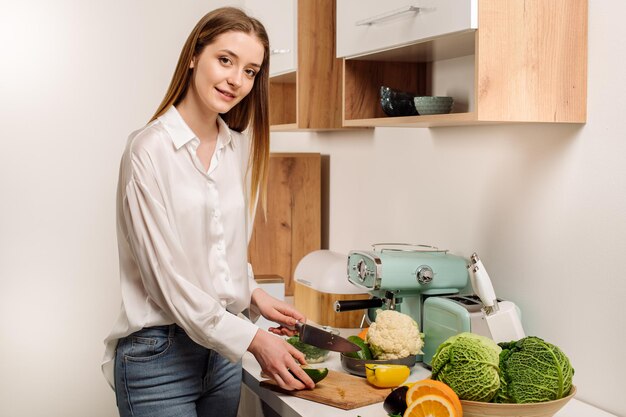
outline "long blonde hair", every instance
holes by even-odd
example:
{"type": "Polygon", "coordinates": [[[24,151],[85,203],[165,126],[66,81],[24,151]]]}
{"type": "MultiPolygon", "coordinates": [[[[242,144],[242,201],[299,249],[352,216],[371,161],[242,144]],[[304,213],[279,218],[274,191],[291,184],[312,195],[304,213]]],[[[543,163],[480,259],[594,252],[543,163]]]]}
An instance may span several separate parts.
{"type": "Polygon", "coordinates": [[[164,98],[150,121],[154,120],[166,112],[170,106],[179,104],[186,94],[192,79],[193,69],[189,68],[193,58],[199,56],[205,46],[212,43],[217,36],[229,31],[238,31],[256,36],[264,47],[264,58],[260,69],[256,76],[252,90],[244,99],[229,111],[221,116],[231,129],[240,132],[248,128],[251,135],[251,156],[248,167],[251,171],[251,199],[250,210],[254,209],[254,202],[259,199],[264,210],[266,206],[266,188],[269,159],[269,117],[268,113],[269,67],[269,42],[267,33],[263,25],[256,19],[249,16],[241,10],[233,7],[222,7],[209,12],[197,23],[184,44],[173,76],[164,98]]]}

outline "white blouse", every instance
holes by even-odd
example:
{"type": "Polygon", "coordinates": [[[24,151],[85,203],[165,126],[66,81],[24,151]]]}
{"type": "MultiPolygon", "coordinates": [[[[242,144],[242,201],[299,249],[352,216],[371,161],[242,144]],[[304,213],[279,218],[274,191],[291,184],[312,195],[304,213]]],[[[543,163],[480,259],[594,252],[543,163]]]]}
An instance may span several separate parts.
{"type": "Polygon", "coordinates": [[[231,130],[222,119],[218,117],[219,131],[215,151],[207,172],[196,155],[199,140],[172,105],[166,113],[142,129],[131,134],[121,162],[117,196],[117,227],[121,282],[121,311],[112,331],[105,341],[106,348],[102,369],[109,383],[113,386],[113,366],[117,340],[145,327],[177,323],[197,343],[218,352],[232,361],[240,360],[259,328],[237,314],[250,306],[251,293],[257,286],[247,259],[247,246],[251,233],[252,218],[249,214],[249,137],[231,130]]]}

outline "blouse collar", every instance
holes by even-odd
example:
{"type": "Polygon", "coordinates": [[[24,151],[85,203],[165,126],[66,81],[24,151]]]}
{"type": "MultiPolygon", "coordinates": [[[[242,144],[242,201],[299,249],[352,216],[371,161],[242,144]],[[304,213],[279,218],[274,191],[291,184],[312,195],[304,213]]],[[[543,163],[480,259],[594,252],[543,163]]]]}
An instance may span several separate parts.
{"type": "MultiPolygon", "coordinates": [[[[158,119],[163,125],[165,129],[169,134],[176,149],[179,149],[189,142],[198,138],[184,120],[178,111],[175,106],[171,106],[165,113],[158,117],[158,119]]],[[[219,128],[216,148],[219,148],[231,144],[234,146],[234,141],[232,141],[232,132],[224,120],[218,115],[217,120],[219,128]]]]}

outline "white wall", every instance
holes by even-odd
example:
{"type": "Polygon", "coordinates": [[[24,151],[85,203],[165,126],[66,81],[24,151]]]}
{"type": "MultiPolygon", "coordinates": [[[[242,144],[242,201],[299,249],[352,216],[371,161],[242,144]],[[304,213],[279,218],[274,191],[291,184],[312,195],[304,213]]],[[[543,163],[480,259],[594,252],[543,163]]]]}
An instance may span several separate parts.
{"type": "Polygon", "coordinates": [[[381,128],[368,132],[273,134],[272,151],[317,151],[330,156],[329,248],[344,253],[352,249],[366,249],[375,242],[404,242],[436,245],[467,257],[477,250],[489,271],[498,295],[516,302],[521,308],[526,332],[559,345],[569,356],[576,370],[574,381],[578,388],[578,398],[619,415],[626,416],[626,363],[623,359],[626,342],[626,141],[624,131],[625,93],[622,63],[626,61],[626,28],[623,23],[626,7],[622,3],[589,1],[588,122],[584,125],[519,125],[423,129],[381,128]]]}
{"type": "MultiPolygon", "coordinates": [[[[119,157],[128,133],[146,122],[163,96],[184,39],[201,14],[225,1],[111,0],[104,2],[25,0],[0,0],[0,314],[0,416],[115,417],[114,396],[99,373],[102,343],[114,320],[119,302],[114,202],[119,157]]],[[[465,256],[477,250],[489,269],[499,295],[517,302],[521,306],[527,331],[560,345],[573,360],[580,398],[620,415],[626,415],[623,348],[626,343],[624,259],[626,251],[626,146],[622,125],[625,103],[621,64],[626,60],[626,29],[621,21],[626,9],[620,2],[590,2],[588,123],[583,126],[527,125],[429,129],[378,129],[366,132],[273,134],[274,151],[317,151],[330,155],[330,189],[329,248],[344,252],[380,241],[404,241],[440,245],[465,256]]]]}
{"type": "Polygon", "coordinates": [[[99,371],[104,338],[111,328],[120,305],[114,209],[118,164],[128,134],[147,121],[164,95],[180,51],[189,32],[203,14],[226,1],[109,0],[102,2],[74,0],[0,0],[0,279],[0,416],[13,417],[111,417],[117,415],[113,393],[99,371]]]}

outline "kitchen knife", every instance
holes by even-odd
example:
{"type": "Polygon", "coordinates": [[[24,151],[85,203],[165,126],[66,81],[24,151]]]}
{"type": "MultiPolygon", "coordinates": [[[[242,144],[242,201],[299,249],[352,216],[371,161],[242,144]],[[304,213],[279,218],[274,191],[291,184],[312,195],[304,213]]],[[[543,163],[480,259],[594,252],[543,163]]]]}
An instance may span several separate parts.
{"type": "Polygon", "coordinates": [[[299,337],[301,341],[307,344],[315,346],[322,349],[340,352],[356,352],[362,349],[359,346],[342,337],[317,327],[297,321],[295,327],[299,333],[299,337]]]}

